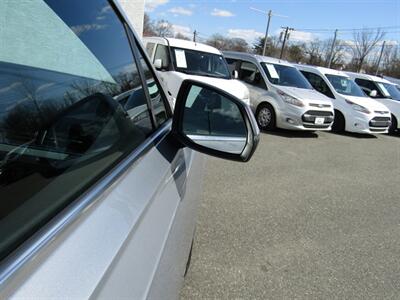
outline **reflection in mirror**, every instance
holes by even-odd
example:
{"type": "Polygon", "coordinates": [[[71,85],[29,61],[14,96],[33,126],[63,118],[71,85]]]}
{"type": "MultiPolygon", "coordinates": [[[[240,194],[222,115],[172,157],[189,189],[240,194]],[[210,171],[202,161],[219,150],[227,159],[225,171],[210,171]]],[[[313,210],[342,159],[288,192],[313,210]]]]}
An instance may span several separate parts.
{"type": "Polygon", "coordinates": [[[246,145],[247,141],[247,131],[245,121],[236,103],[230,99],[216,91],[199,86],[193,85],[189,92],[186,100],[183,121],[183,133],[196,144],[216,150],[236,154],[241,154],[246,145]]]}

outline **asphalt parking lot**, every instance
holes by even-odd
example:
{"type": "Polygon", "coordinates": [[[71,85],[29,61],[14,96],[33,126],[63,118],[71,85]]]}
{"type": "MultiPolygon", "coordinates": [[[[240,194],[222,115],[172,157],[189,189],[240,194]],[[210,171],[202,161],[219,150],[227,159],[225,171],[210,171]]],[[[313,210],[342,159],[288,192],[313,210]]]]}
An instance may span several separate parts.
{"type": "Polygon", "coordinates": [[[259,148],[249,164],[242,164],[211,158],[207,159],[204,196],[199,215],[191,265],[181,292],[181,299],[400,299],[400,137],[383,136],[341,135],[326,132],[314,134],[279,131],[275,133],[262,133],[259,148]]]}

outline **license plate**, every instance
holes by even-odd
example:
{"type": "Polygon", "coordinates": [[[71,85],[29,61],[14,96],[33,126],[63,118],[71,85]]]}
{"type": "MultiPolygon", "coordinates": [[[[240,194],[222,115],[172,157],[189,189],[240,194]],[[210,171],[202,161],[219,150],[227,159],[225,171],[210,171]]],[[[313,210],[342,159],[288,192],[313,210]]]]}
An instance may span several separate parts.
{"type": "Polygon", "coordinates": [[[315,124],[319,125],[323,125],[324,124],[324,120],[326,119],[317,117],[316,119],[315,117],[315,124]]]}

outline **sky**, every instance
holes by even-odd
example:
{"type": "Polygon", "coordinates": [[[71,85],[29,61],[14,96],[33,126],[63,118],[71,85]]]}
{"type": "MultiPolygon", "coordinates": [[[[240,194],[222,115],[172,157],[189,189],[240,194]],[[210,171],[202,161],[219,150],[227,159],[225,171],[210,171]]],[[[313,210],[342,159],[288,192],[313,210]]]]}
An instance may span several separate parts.
{"type": "Polygon", "coordinates": [[[386,32],[385,38],[388,42],[396,44],[400,43],[400,0],[282,0],[257,1],[233,0],[202,0],[146,0],[145,10],[153,20],[164,19],[172,23],[174,31],[191,37],[195,29],[201,38],[205,39],[215,33],[230,37],[238,37],[243,38],[251,44],[256,38],[265,34],[267,15],[252,8],[264,11],[272,10],[273,15],[270,26],[270,35],[279,35],[282,26],[288,26],[296,29],[289,38],[293,41],[302,41],[307,42],[315,38],[325,39],[333,37],[334,29],[339,29],[339,38],[343,40],[351,40],[353,36],[353,31],[348,29],[384,27],[386,32]]]}

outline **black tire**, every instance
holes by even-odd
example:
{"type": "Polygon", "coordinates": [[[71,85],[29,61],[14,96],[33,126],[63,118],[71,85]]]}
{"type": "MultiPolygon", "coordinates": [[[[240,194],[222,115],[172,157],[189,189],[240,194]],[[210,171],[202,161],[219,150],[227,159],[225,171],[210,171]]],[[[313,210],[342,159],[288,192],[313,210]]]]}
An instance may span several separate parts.
{"type": "Polygon", "coordinates": [[[266,103],[261,103],[258,107],[256,113],[256,119],[260,130],[272,130],[276,128],[276,117],[275,112],[273,108],[270,104],[266,103]]]}
{"type": "Polygon", "coordinates": [[[392,119],[392,123],[390,127],[389,128],[389,134],[395,134],[399,131],[397,129],[398,123],[396,118],[392,113],[391,117],[392,119]]]}
{"type": "Polygon", "coordinates": [[[345,129],[345,119],[343,115],[340,111],[336,110],[335,109],[335,113],[334,122],[332,126],[332,131],[338,133],[343,132],[345,129]]]}

